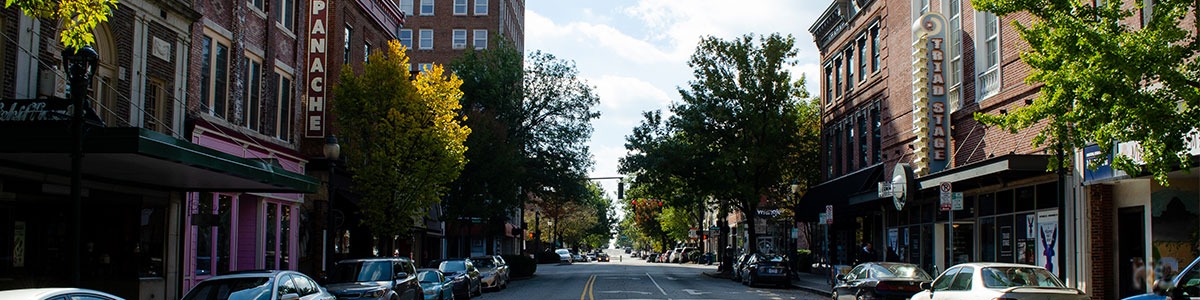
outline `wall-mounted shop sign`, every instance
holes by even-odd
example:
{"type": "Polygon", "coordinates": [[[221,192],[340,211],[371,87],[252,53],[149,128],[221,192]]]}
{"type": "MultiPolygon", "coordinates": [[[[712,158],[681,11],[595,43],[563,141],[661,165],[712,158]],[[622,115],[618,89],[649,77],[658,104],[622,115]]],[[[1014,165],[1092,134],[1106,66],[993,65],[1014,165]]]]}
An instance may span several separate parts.
{"type": "Polygon", "coordinates": [[[949,136],[950,126],[947,106],[946,83],[944,72],[946,27],[945,17],[938,13],[927,13],[914,22],[913,29],[916,40],[913,44],[914,50],[913,92],[914,100],[913,114],[914,130],[918,135],[915,145],[918,156],[914,161],[914,171],[920,176],[944,170],[949,165],[949,136]]]}
{"type": "Polygon", "coordinates": [[[326,94],[325,90],[327,47],[327,2],[323,0],[311,0],[308,22],[309,27],[307,61],[307,80],[304,106],[305,116],[305,137],[312,138],[324,137],[326,94]]]}
{"type": "MultiPolygon", "coordinates": [[[[32,122],[55,121],[70,121],[72,114],[73,106],[70,100],[59,98],[44,98],[40,99],[0,99],[0,122],[32,122]]],[[[90,106],[83,106],[84,121],[93,124],[104,124],[90,106]]]]}

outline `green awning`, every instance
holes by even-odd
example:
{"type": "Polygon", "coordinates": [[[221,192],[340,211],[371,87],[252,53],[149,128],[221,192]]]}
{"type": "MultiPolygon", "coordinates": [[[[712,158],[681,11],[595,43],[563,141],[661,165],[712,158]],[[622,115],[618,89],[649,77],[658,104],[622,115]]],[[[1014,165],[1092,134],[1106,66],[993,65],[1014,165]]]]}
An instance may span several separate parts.
{"type": "MultiPolygon", "coordinates": [[[[166,190],[243,192],[312,193],[318,189],[319,181],[306,175],[291,172],[269,162],[238,157],[147,129],[130,127],[88,127],[84,139],[84,156],[82,162],[82,175],[87,180],[120,183],[166,190]]],[[[66,176],[70,174],[70,153],[72,142],[68,122],[39,122],[35,123],[9,123],[0,125],[0,164],[15,167],[66,176]]]]}

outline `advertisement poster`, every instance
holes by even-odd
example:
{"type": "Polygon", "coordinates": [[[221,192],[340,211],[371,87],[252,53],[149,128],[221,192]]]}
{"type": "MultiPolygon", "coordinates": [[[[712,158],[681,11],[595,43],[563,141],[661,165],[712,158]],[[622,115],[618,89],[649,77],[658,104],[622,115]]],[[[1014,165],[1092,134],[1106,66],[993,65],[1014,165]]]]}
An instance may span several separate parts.
{"type": "Polygon", "coordinates": [[[1000,239],[999,243],[1000,249],[1000,257],[1006,257],[1011,258],[1013,249],[1012,240],[1013,242],[1012,230],[1012,226],[1000,226],[1000,239]]]}
{"type": "Polygon", "coordinates": [[[1037,265],[1044,267],[1049,271],[1053,273],[1057,273],[1059,269],[1057,265],[1058,261],[1058,255],[1060,255],[1060,248],[1057,243],[1059,236],[1058,211],[1042,211],[1037,213],[1037,230],[1036,234],[1037,248],[1037,265]]]}
{"type": "MultiPolygon", "coordinates": [[[[1187,189],[1185,184],[1172,184],[1172,188],[1164,188],[1151,193],[1151,208],[1152,216],[1151,220],[1152,248],[1152,262],[1154,279],[1172,278],[1180,272],[1189,263],[1195,259],[1195,249],[1200,249],[1196,237],[1200,228],[1200,203],[1196,191],[1187,189]]],[[[1136,271],[1138,262],[1133,262],[1136,271]]]]}
{"type": "Polygon", "coordinates": [[[888,261],[893,261],[894,259],[898,259],[899,251],[900,247],[899,242],[899,232],[898,228],[889,228],[888,231],[888,258],[887,256],[888,261]]]}

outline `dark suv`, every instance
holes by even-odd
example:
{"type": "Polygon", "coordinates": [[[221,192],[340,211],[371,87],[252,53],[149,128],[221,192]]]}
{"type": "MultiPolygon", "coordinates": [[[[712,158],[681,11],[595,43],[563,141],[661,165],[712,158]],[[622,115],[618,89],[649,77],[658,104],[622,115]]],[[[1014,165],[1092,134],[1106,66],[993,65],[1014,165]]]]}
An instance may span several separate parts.
{"type": "Polygon", "coordinates": [[[358,259],[344,260],[337,262],[330,278],[325,285],[328,291],[340,299],[415,300],[423,299],[423,292],[416,275],[416,269],[411,260],[407,258],[373,258],[371,259],[358,259]]]}

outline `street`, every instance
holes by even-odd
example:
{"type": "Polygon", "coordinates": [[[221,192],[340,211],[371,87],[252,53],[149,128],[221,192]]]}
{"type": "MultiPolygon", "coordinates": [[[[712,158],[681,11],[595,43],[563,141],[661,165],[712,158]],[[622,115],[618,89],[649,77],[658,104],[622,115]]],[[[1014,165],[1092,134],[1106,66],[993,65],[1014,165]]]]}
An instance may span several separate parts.
{"type": "Polygon", "coordinates": [[[507,290],[486,293],[477,299],[536,299],[540,300],[561,299],[671,299],[675,300],[692,299],[826,299],[817,295],[793,288],[783,289],[772,287],[748,287],[734,281],[705,276],[701,272],[715,272],[716,266],[689,264],[651,264],[637,258],[631,258],[622,251],[608,250],[613,262],[587,262],[568,265],[544,264],[539,265],[536,274],[531,278],[511,282],[507,290]]]}

